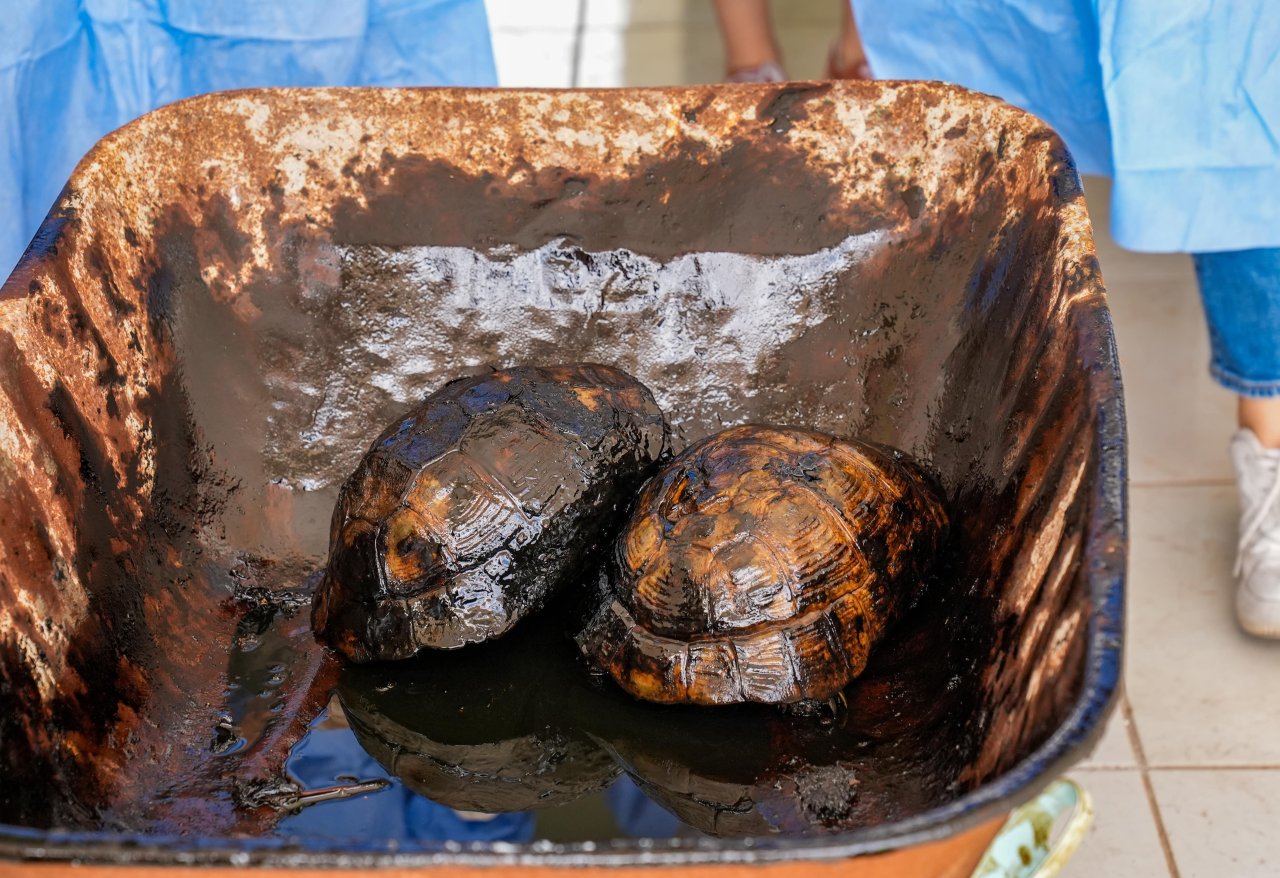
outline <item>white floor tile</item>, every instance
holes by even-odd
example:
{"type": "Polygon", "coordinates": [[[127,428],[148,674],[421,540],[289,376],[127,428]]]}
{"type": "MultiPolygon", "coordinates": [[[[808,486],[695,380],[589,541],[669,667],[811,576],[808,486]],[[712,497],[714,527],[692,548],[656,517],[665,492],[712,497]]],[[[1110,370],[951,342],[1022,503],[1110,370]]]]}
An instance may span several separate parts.
{"type": "Polygon", "coordinates": [[[1082,845],[1060,874],[1060,878],[1167,878],[1169,871],[1140,775],[1137,771],[1076,772],[1072,777],[1086,789],[1093,799],[1095,808],[1094,823],[1082,845]]]}
{"type": "Polygon", "coordinates": [[[589,27],[607,27],[620,28],[656,25],[714,24],[715,18],[711,0],[588,0],[586,22],[589,27]]]}
{"type": "Polygon", "coordinates": [[[1138,763],[1130,739],[1123,701],[1116,705],[1100,740],[1091,756],[1077,765],[1076,770],[1136,768],[1138,763]]]}
{"type": "Polygon", "coordinates": [[[676,85],[698,82],[713,82],[719,80],[719,37],[713,26],[685,27],[674,24],[641,28],[616,29],[610,28],[588,28],[583,35],[581,80],[584,85],[601,86],[643,86],[676,85]]]}
{"type": "Polygon", "coordinates": [[[574,30],[495,29],[491,33],[499,82],[502,87],[570,87],[573,80],[573,51],[575,36],[574,30]]]}
{"type": "Polygon", "coordinates": [[[1153,771],[1152,782],[1181,878],[1274,878],[1280,871],[1280,771],[1214,770],[1153,771]]]}
{"type": "Polygon", "coordinates": [[[1234,552],[1236,503],[1234,487],[1140,487],[1132,490],[1126,685],[1138,733],[1149,766],[1223,765],[1280,765],[1280,698],[1276,697],[1280,668],[1280,643],[1253,639],[1238,631],[1233,615],[1231,566],[1234,552]]]}
{"type": "Polygon", "coordinates": [[[505,0],[483,0],[492,30],[532,29],[536,30],[553,29],[574,30],[577,25],[581,0],[505,0]]]}
{"type": "Polygon", "coordinates": [[[1124,384],[1130,442],[1131,479],[1140,484],[1176,481],[1231,481],[1233,477],[1226,447],[1236,428],[1234,395],[1215,384],[1208,375],[1209,348],[1206,328],[1193,279],[1174,281],[1123,281],[1109,286],[1109,304],[1113,316],[1124,384]]]}

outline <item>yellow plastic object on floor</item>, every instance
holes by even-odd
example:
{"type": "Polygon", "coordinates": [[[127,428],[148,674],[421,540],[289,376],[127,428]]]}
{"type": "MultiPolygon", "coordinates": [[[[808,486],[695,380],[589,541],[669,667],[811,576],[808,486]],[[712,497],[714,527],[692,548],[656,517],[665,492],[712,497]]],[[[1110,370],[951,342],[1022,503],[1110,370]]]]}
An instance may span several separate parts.
{"type": "Polygon", "coordinates": [[[1034,799],[1016,809],[991,844],[972,878],[1051,878],[1058,874],[1078,848],[1093,821],[1093,805],[1088,793],[1074,781],[1060,778],[1034,799]]]}

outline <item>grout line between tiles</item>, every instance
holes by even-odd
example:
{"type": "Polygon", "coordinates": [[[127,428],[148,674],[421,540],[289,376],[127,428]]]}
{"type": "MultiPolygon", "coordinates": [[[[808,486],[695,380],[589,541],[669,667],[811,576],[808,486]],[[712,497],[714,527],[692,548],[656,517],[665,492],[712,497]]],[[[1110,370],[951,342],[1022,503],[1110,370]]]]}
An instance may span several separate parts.
{"type": "Polygon", "coordinates": [[[578,26],[549,25],[536,27],[514,26],[497,26],[491,28],[491,33],[498,34],[507,37],[527,37],[531,39],[553,35],[569,35],[576,34],[579,30],[578,26]]]}
{"type": "MultiPolygon", "coordinates": [[[[1251,772],[1280,772],[1280,764],[1269,763],[1251,764],[1240,764],[1202,763],[1190,764],[1168,763],[1147,764],[1146,770],[1166,772],[1180,771],[1251,772]]],[[[1116,772],[1141,770],[1141,766],[1134,764],[1108,763],[1080,763],[1071,767],[1071,772],[1116,772]]]]}
{"type": "Polygon", "coordinates": [[[581,81],[583,46],[586,29],[586,24],[588,0],[579,0],[577,9],[571,53],[571,86],[575,88],[580,87],[581,81]]]}
{"type": "Polygon", "coordinates": [[[1234,480],[1227,478],[1221,479],[1173,479],[1149,481],[1145,480],[1130,480],[1130,488],[1177,488],[1200,487],[1223,487],[1235,485],[1234,480]]]}
{"type": "Polygon", "coordinates": [[[1161,812],[1158,805],[1132,707],[1126,694],[1122,702],[1122,707],[1128,728],[1128,734],[1139,768],[1139,773],[1148,801],[1149,806],[1171,878],[1181,878],[1161,812]]]}
{"type": "Polygon", "coordinates": [[[1227,772],[1236,771],[1265,772],[1280,771],[1280,765],[1263,763],[1259,764],[1214,764],[1210,763],[1182,764],[1169,763],[1167,764],[1156,764],[1147,766],[1152,771],[1216,771],[1227,772]]]}

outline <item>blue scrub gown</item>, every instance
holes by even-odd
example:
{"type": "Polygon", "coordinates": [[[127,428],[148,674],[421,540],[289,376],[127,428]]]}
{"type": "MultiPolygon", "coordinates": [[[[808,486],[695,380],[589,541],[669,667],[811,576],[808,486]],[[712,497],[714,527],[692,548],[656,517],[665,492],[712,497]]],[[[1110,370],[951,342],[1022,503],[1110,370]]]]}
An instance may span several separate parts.
{"type": "Polygon", "coordinates": [[[1046,119],[1064,137],[1083,172],[1114,175],[1112,219],[1114,239],[1129,249],[1159,252],[1208,252],[1280,246],[1280,5],[1273,0],[853,0],[871,68],[879,78],[941,79],[1000,96],[1046,119]]]}
{"type": "Polygon", "coordinates": [[[4,5],[0,27],[0,280],[7,276],[82,155],[105,133],[162,104],[208,91],[257,86],[384,85],[494,85],[496,76],[483,0],[14,0],[4,5]]]}

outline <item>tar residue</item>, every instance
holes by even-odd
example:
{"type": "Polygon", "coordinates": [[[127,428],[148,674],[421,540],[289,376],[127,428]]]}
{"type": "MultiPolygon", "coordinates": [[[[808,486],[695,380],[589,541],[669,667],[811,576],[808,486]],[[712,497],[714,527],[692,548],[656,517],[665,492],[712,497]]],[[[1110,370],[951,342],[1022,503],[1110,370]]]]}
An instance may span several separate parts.
{"type": "Polygon", "coordinates": [[[831,699],[863,670],[870,651],[915,600],[943,542],[947,521],[939,494],[915,461],[894,450],[808,431],[749,425],[719,433],[687,449],[648,482],[618,540],[598,609],[578,637],[584,652],[625,690],[646,701],[709,705],[810,702],[831,699]]]}
{"type": "MultiPolygon", "coordinates": [[[[335,219],[333,242],[342,245],[410,246],[425,243],[481,249],[512,246],[531,251],[558,237],[587,251],[626,248],[649,257],[667,259],[687,253],[730,252],[766,256],[796,254],[831,247],[847,237],[893,226],[894,216],[886,210],[849,210],[841,205],[836,187],[807,167],[803,155],[791,150],[769,150],[745,141],[716,152],[691,139],[670,149],[669,155],[636,168],[635,177],[602,179],[562,167],[511,166],[504,175],[466,176],[447,163],[414,156],[386,156],[382,167],[370,172],[368,205],[342,204],[335,219]]],[[[777,100],[772,123],[779,134],[786,131],[788,115],[801,112],[792,101],[777,100]]]]}
{"type": "Polygon", "coordinates": [[[624,373],[601,365],[577,364],[547,368],[525,367],[452,381],[385,428],[342,490],[333,516],[331,557],[315,602],[313,622],[318,634],[352,661],[404,659],[425,648],[448,649],[499,637],[580,573],[585,560],[605,552],[630,502],[669,447],[669,429],[649,390],[624,373]],[[442,547],[426,522],[440,522],[451,539],[442,547]]]}
{"type": "Polygon", "coordinates": [[[928,608],[915,612],[874,660],[865,675],[847,688],[822,716],[796,716],[765,707],[677,708],[638,703],[587,667],[553,614],[536,616],[501,640],[459,651],[424,655],[403,662],[347,667],[342,671],[334,700],[290,758],[287,768],[296,787],[318,789],[385,778],[389,786],[348,801],[320,804],[283,819],[277,833],[346,839],[376,826],[377,838],[469,841],[482,839],[579,841],[637,837],[815,835],[882,823],[910,815],[964,791],[963,768],[973,748],[957,718],[971,708],[972,689],[964,683],[976,644],[948,635],[945,617],[928,608]]]}
{"type": "MultiPolygon", "coordinates": [[[[611,177],[527,164],[516,141],[499,167],[472,176],[441,160],[388,152],[378,166],[351,165],[362,197],[337,201],[329,224],[282,220],[270,174],[232,199],[202,181],[136,231],[148,260],[140,277],[110,277],[116,257],[83,264],[147,315],[126,362],[113,363],[89,329],[119,311],[68,298],[83,273],[57,261],[58,296],[32,289],[25,304],[76,375],[97,359],[103,388],[144,373],[144,402],[71,385],[45,386],[14,339],[0,335],[0,374],[23,423],[43,444],[76,528],[61,534],[93,599],[70,610],[58,602],[64,570],[48,569],[38,501],[16,487],[0,499],[4,543],[27,551],[11,569],[40,570],[31,594],[48,597],[66,618],[11,617],[28,633],[45,623],[61,638],[63,667],[10,652],[0,656],[1,684],[18,707],[0,726],[14,782],[0,796],[4,822],[218,837],[264,834],[310,791],[403,772],[386,790],[315,805],[282,820],[276,832],[400,840],[660,836],[697,831],[807,833],[869,825],[937,806],[1005,771],[1060,724],[1078,689],[1089,606],[1083,575],[1095,442],[1087,372],[1078,367],[1082,342],[1071,299],[1096,281],[1062,270],[1058,208],[1047,185],[1074,172],[1023,156],[1018,180],[982,142],[947,141],[966,153],[937,172],[955,176],[966,202],[930,202],[908,164],[872,151],[857,160],[897,175],[874,191],[844,191],[792,136],[824,94],[782,89],[726,132],[723,149],[677,139],[661,154],[611,177]],[[529,649],[529,642],[564,633],[533,618],[491,649],[504,674],[486,677],[485,646],[346,674],[333,701],[335,663],[312,640],[301,604],[323,565],[336,492],[379,428],[450,378],[518,365],[575,361],[614,364],[650,386],[672,421],[674,450],[722,428],[754,420],[882,441],[909,450],[939,473],[954,526],[953,564],[845,694],[847,705],[828,723],[763,709],[683,710],[640,705],[590,677],[571,649],[529,649]],[[247,263],[247,222],[263,232],[269,259],[247,263]],[[479,816],[496,802],[525,817],[479,816]]],[[[56,242],[68,254],[109,250],[124,230],[80,230],[75,219],[56,242]]]]}

